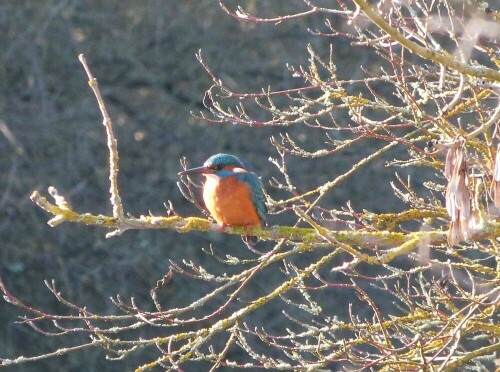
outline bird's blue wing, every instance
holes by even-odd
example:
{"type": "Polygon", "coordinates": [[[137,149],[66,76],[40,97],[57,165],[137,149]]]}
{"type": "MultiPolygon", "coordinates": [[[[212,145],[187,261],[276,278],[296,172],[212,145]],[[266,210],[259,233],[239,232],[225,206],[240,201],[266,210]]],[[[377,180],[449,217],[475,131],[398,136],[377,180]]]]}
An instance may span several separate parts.
{"type": "Polygon", "coordinates": [[[265,202],[266,200],[263,190],[263,185],[261,181],[254,173],[249,172],[247,173],[242,173],[238,175],[240,179],[248,184],[250,188],[252,196],[252,200],[261,219],[264,223],[266,220],[266,215],[268,211],[267,207],[265,202]]]}

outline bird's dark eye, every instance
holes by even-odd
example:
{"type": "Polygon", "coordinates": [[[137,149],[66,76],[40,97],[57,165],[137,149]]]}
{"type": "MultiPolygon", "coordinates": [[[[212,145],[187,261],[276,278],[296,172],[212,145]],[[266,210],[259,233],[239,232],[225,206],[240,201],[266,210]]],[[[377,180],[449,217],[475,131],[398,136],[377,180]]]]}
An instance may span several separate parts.
{"type": "Polygon", "coordinates": [[[223,169],[223,165],[212,165],[208,168],[218,171],[223,169]]]}

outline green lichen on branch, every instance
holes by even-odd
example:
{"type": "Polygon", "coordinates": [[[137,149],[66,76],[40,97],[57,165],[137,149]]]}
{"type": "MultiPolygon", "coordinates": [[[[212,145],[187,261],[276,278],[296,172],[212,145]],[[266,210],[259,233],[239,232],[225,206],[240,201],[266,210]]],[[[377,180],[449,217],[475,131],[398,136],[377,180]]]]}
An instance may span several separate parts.
{"type": "Polygon", "coordinates": [[[392,231],[401,224],[406,222],[413,221],[419,222],[425,219],[432,219],[443,218],[447,219],[448,215],[445,208],[439,208],[435,209],[412,209],[397,213],[390,213],[378,214],[367,212],[363,213],[360,218],[367,221],[377,229],[379,230],[392,231]]]}
{"type": "MultiPolygon", "coordinates": [[[[345,230],[341,231],[329,230],[315,222],[300,209],[296,209],[298,214],[315,228],[307,228],[284,226],[273,226],[266,228],[253,227],[248,230],[249,234],[268,241],[278,241],[285,240],[291,243],[301,243],[307,246],[303,251],[340,247],[361,261],[373,264],[386,263],[403,254],[407,254],[422,245],[435,246],[446,243],[446,231],[437,230],[429,231],[402,232],[392,231],[400,223],[421,218],[443,218],[447,216],[440,210],[410,210],[393,214],[381,214],[367,213],[362,217],[371,221],[378,230],[345,230]],[[361,247],[367,248],[371,246],[380,248],[381,256],[371,256],[359,251],[361,247]]],[[[55,188],[51,187],[48,192],[53,196],[55,203],[50,202],[36,191],[31,196],[31,200],[44,210],[54,216],[47,222],[52,228],[63,222],[70,222],[99,227],[122,232],[133,229],[169,229],[182,233],[187,233],[192,231],[213,232],[222,232],[233,235],[244,235],[248,232],[245,227],[226,227],[223,232],[220,226],[206,219],[197,217],[163,216],[141,216],[137,218],[125,217],[121,220],[111,216],[97,215],[89,213],[79,213],[73,210],[55,188]]],[[[488,224],[474,234],[474,240],[491,239],[500,236],[500,226],[494,220],[490,220],[488,224]]],[[[111,232],[107,237],[115,235],[111,232]]]]}
{"type": "MultiPolygon", "coordinates": [[[[55,204],[51,203],[36,191],[31,196],[31,200],[44,210],[54,216],[47,222],[52,228],[63,222],[70,222],[105,228],[112,230],[126,231],[132,229],[171,229],[184,234],[193,231],[216,232],[222,232],[220,226],[206,219],[195,217],[165,216],[141,216],[137,218],[124,217],[121,221],[114,217],[87,213],[78,213],[71,209],[64,199],[60,196],[55,188],[50,188],[49,191],[55,200],[55,204]]],[[[398,232],[357,230],[331,231],[321,227],[321,231],[336,240],[329,241],[314,229],[285,226],[273,226],[268,228],[260,228],[254,227],[249,229],[248,233],[264,240],[275,241],[285,240],[296,243],[303,242],[313,246],[320,245],[324,248],[324,243],[329,243],[333,247],[339,244],[346,244],[352,246],[379,246],[389,248],[399,246],[415,239],[430,241],[435,244],[442,244],[446,236],[444,232],[416,232],[412,235],[398,232]]],[[[224,233],[235,235],[245,235],[247,232],[245,227],[225,227],[224,233]]],[[[356,254],[355,248],[352,248],[351,253],[356,254]]]]}

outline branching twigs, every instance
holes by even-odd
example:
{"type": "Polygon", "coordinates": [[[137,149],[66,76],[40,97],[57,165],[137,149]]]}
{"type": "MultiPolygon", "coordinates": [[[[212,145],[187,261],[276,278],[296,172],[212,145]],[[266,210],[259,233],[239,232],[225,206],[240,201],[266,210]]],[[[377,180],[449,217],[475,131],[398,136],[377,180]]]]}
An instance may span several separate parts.
{"type": "MultiPolygon", "coordinates": [[[[45,336],[63,336],[73,333],[91,334],[92,342],[30,358],[0,359],[0,365],[16,365],[94,346],[104,349],[110,358],[121,358],[146,347],[157,348],[158,354],[137,369],[146,370],[161,367],[180,371],[185,363],[208,362],[213,371],[220,367],[310,371],[320,369],[444,370],[466,366],[482,367],[483,360],[499,350],[500,328],[493,317],[498,310],[498,241],[500,222],[493,213],[487,214],[489,202],[484,190],[492,177],[494,194],[498,196],[498,163],[493,159],[500,111],[497,100],[500,73],[490,68],[474,65],[458,54],[453,56],[443,51],[446,38],[459,47],[460,36],[455,33],[436,38],[431,27],[432,11],[452,21],[455,16],[449,2],[417,0],[408,5],[381,3],[377,11],[364,0],[355,0],[349,5],[339,1],[339,9],[319,8],[313,1],[303,0],[308,9],[268,18],[254,16],[239,7],[233,12],[221,1],[222,10],[241,21],[259,23],[280,23],[319,13],[350,22],[341,32],[335,31],[330,20],[326,23],[332,34],[314,33],[323,37],[347,36],[354,44],[373,49],[382,63],[372,70],[363,65],[367,78],[338,79],[332,46],[324,59],[308,45],[308,66],[288,67],[290,73],[304,82],[299,87],[248,93],[231,91],[198,54],[198,59],[214,83],[202,101],[208,111],[198,117],[212,123],[230,123],[253,127],[271,126],[294,127],[295,134],[282,133],[281,142],[271,139],[280,158],[273,161],[282,176],[273,178],[273,186],[286,195],[269,205],[275,213],[294,212],[295,225],[249,229],[249,233],[275,245],[264,253],[253,250],[249,259],[207,252],[217,265],[203,268],[195,258],[171,263],[169,274],[150,292],[155,311],[141,309],[133,298],[126,302],[117,296],[111,301],[123,315],[100,315],[66,299],[52,284],[46,283],[54,298],[70,312],[63,315],[42,311],[17,299],[0,281],[5,300],[26,313],[19,320],[45,336]],[[400,187],[387,180],[386,188],[407,205],[404,210],[390,213],[357,212],[347,200],[347,207],[338,211],[327,204],[327,197],[343,182],[390,153],[397,158],[382,164],[407,168],[426,167],[438,176],[424,185],[432,194],[427,196],[397,173],[400,187]],[[367,143],[368,147],[349,159],[350,168],[306,189],[295,183],[289,157],[325,159],[356,151],[367,143]],[[205,285],[196,298],[182,304],[162,303],[159,294],[165,282],[178,277],[205,285]],[[453,222],[466,212],[467,225],[460,238],[450,240],[456,247],[446,246],[449,217],[443,205],[445,189],[453,222]],[[308,151],[305,131],[324,133],[325,142],[308,151]],[[452,149],[460,142],[460,161],[443,160],[442,151],[452,149]],[[128,336],[146,328],[158,331],[148,338],[128,336]],[[268,325],[269,313],[282,318],[279,324],[268,325]],[[431,63],[419,65],[412,53],[431,63]],[[479,79],[491,80],[485,85],[478,84],[479,79]],[[370,20],[379,28],[369,27],[370,20]],[[230,264],[235,270],[228,274],[230,264]]],[[[169,216],[130,216],[123,210],[118,187],[118,149],[111,122],[97,84],[83,56],[80,56],[103,117],[109,151],[111,216],[76,212],[53,186],[48,190],[54,201],[50,201],[35,191],[30,199],[51,215],[50,227],[67,221],[111,230],[109,237],[134,229],[169,229],[183,234],[191,231],[220,232],[220,227],[206,219],[177,216],[171,206],[169,216]]],[[[188,179],[180,192],[203,212],[195,196],[197,186],[188,179]]],[[[223,233],[245,235],[245,227],[227,227],[223,233]]],[[[499,56],[490,46],[481,46],[481,52],[489,56],[499,56]]],[[[364,185],[368,190],[379,174],[364,185]]]]}
{"type": "MultiPolygon", "coordinates": [[[[176,363],[182,363],[188,361],[194,353],[208,342],[219,333],[230,328],[250,313],[260,308],[277,297],[296,285],[299,281],[299,277],[296,276],[285,282],[267,295],[254,301],[247,306],[235,312],[228,317],[216,323],[208,329],[199,331],[200,337],[180,348],[174,355],[179,358],[176,363]]],[[[301,278],[306,279],[313,273],[328,263],[338,255],[337,250],[324,256],[318,261],[301,271],[301,278]]],[[[138,368],[140,372],[154,367],[167,358],[163,357],[154,362],[138,368]]]]}
{"type": "Polygon", "coordinates": [[[459,61],[443,51],[430,49],[417,44],[404,35],[400,33],[393,27],[365,0],[353,0],[356,4],[367,17],[381,29],[397,42],[415,54],[427,60],[432,61],[463,74],[479,78],[484,78],[500,82],[500,72],[484,66],[473,66],[459,61]]]}

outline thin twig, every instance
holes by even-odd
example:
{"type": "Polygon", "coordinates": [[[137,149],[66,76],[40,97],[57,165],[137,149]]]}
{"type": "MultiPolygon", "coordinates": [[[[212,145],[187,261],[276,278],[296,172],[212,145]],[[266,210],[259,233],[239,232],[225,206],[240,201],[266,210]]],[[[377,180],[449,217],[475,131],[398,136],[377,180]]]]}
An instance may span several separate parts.
{"type": "MultiPolygon", "coordinates": [[[[118,180],[117,182],[119,167],[119,158],[118,154],[117,141],[114,136],[112,125],[112,121],[108,113],[99,89],[97,80],[93,75],[88,65],[84,55],[80,53],[79,59],[85,70],[89,79],[88,83],[95,95],[103,118],[103,124],[106,128],[107,144],[109,151],[109,162],[110,172],[109,176],[110,184],[110,200],[113,210],[113,216],[120,222],[124,220],[124,212],[120,196],[119,197],[118,180]]],[[[118,235],[124,232],[128,228],[119,226],[116,230],[108,234],[108,236],[118,235]]]]}

